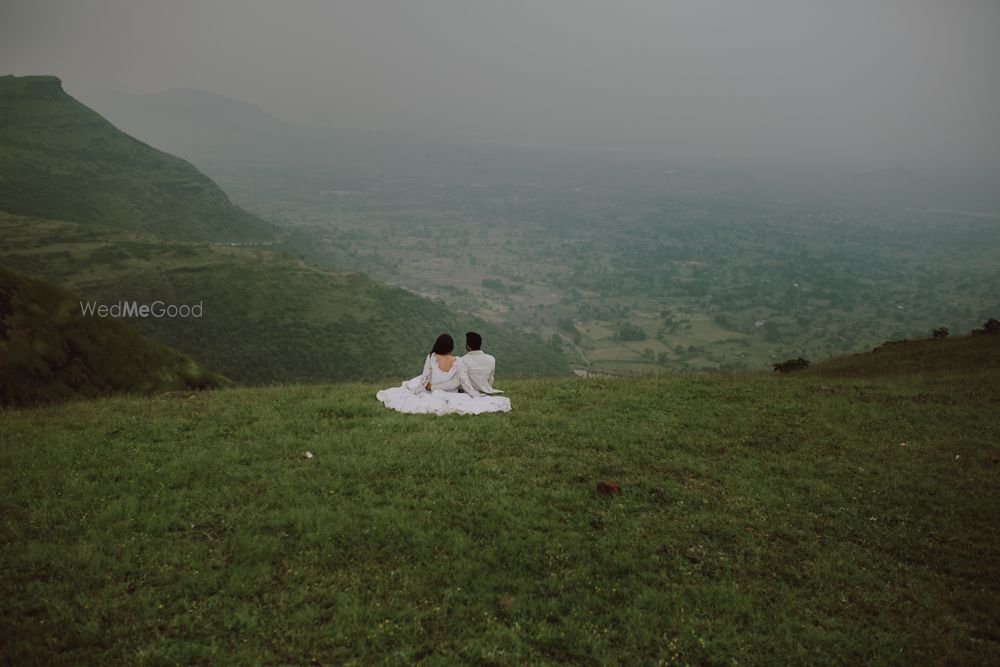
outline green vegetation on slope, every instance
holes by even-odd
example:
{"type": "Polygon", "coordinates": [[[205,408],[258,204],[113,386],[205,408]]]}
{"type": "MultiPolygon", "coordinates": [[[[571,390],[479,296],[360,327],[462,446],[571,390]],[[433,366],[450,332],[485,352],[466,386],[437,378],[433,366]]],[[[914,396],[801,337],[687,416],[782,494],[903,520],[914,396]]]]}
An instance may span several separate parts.
{"type": "Polygon", "coordinates": [[[475,417],[406,416],[386,410],[374,400],[375,384],[225,390],[188,399],[111,399],[9,413],[0,424],[2,487],[0,530],[0,653],[16,664],[467,664],[997,664],[1000,660],[999,533],[1000,375],[974,364],[960,375],[912,375],[855,379],[811,375],[663,376],[626,380],[524,380],[507,383],[513,413],[475,417]],[[621,494],[603,497],[594,488],[603,478],[620,484],[621,494]]]}
{"type": "Polygon", "coordinates": [[[205,371],[187,357],[157,342],[144,338],[122,322],[82,314],[78,296],[49,284],[0,267],[0,405],[24,404],[80,397],[92,397],[122,392],[148,393],[176,389],[208,389],[230,384],[225,378],[205,371]]]}
{"type": "Polygon", "coordinates": [[[164,240],[153,236],[86,225],[0,214],[0,231],[6,250],[0,258],[8,266],[73,288],[89,300],[111,303],[121,300],[203,305],[203,317],[128,320],[137,330],[187,354],[200,363],[237,381],[251,383],[389,378],[404,379],[420,374],[423,360],[437,335],[446,330],[455,337],[459,352],[464,349],[464,332],[471,329],[484,334],[484,347],[498,357],[498,376],[568,373],[566,358],[549,343],[511,327],[459,315],[442,303],[424,299],[406,291],[377,284],[361,274],[322,272],[281,254],[250,246],[211,245],[164,240]]]}
{"type": "Polygon", "coordinates": [[[14,77],[0,75],[0,210],[19,214],[89,223],[154,233],[167,238],[191,240],[242,241],[271,239],[275,230],[268,224],[234,205],[216,184],[186,161],[155,149],[119,131],[106,120],[64,92],[58,78],[49,76],[14,77]]]}

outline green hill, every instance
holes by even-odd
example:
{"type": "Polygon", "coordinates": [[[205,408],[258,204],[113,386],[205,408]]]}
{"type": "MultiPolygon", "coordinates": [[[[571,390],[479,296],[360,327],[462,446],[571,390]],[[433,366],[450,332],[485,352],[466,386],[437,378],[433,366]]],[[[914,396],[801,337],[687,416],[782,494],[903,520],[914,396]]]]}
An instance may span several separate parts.
{"type": "MultiPolygon", "coordinates": [[[[262,664],[995,665],[1000,663],[1000,492],[1000,375],[987,365],[966,364],[959,373],[875,374],[860,378],[819,374],[665,375],[624,380],[564,378],[508,381],[512,413],[471,417],[407,416],[385,410],[374,398],[378,383],[200,392],[192,399],[115,398],[9,412],[0,421],[0,657],[9,664],[262,664]],[[601,479],[620,485],[618,494],[598,494],[601,479]]],[[[957,339],[935,349],[954,351],[980,341],[957,339]]]]}
{"type": "Polygon", "coordinates": [[[938,376],[961,375],[980,370],[985,370],[1000,373],[1000,335],[969,335],[935,339],[911,340],[890,342],[870,352],[838,357],[821,362],[805,372],[819,375],[853,377],[861,378],[872,377],[919,375],[938,376]]]}
{"type": "Polygon", "coordinates": [[[48,284],[0,267],[0,405],[25,404],[78,397],[93,397],[116,393],[150,393],[178,389],[207,389],[231,384],[225,378],[205,371],[187,357],[157,342],[143,337],[122,322],[82,314],[79,296],[48,284]]]}
{"type": "Polygon", "coordinates": [[[437,335],[443,331],[451,333],[462,350],[465,330],[476,330],[484,335],[484,347],[499,358],[498,376],[569,373],[566,358],[548,342],[508,325],[499,325],[457,313],[441,303],[424,299],[401,289],[385,287],[358,273],[323,272],[285,255],[258,247],[169,241],[149,235],[82,224],[0,214],[0,236],[4,244],[0,263],[77,290],[85,299],[109,303],[125,300],[203,303],[202,318],[149,318],[128,320],[136,330],[187,354],[199,363],[242,383],[309,382],[356,379],[392,378],[398,381],[420,374],[423,359],[437,335]]]}
{"type": "Polygon", "coordinates": [[[189,163],[155,149],[119,131],[105,119],[64,92],[58,78],[50,76],[13,77],[0,75],[0,210],[43,218],[62,219],[154,233],[166,238],[234,242],[272,240],[275,230],[268,224],[234,205],[218,186],[189,163]]]}

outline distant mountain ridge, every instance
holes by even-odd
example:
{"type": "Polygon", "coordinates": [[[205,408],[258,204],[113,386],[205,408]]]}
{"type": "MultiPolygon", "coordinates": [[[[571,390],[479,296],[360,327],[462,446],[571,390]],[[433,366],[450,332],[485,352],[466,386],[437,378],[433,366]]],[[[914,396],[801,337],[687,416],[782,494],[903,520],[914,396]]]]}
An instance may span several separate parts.
{"type": "Polygon", "coordinates": [[[111,123],[64,92],[59,79],[52,76],[7,77],[0,77],[0,209],[16,214],[89,223],[153,233],[163,237],[182,240],[238,242],[271,240],[276,232],[272,226],[233,204],[217,185],[188,162],[158,150],[118,130],[111,123]]]}
{"type": "Polygon", "coordinates": [[[118,127],[158,148],[181,156],[205,168],[219,163],[238,164],[266,163],[271,165],[318,166],[335,170],[340,178],[355,179],[359,177],[379,180],[389,172],[396,178],[420,178],[439,171],[443,162],[451,169],[457,153],[462,161],[484,149],[484,145],[471,140],[464,141],[453,135],[422,131],[306,127],[287,122],[251,104],[203,90],[176,88],[154,93],[101,92],[89,94],[84,98],[91,106],[118,127]]]}
{"type": "Polygon", "coordinates": [[[85,98],[96,110],[129,133],[164,150],[176,153],[211,171],[221,163],[228,166],[259,162],[275,166],[326,167],[340,180],[358,188],[385,180],[424,184],[469,179],[508,179],[513,171],[562,175],[573,181],[607,187],[607,170],[593,180],[591,166],[604,163],[621,167],[622,173],[632,173],[634,167],[658,170],[665,159],[678,170],[668,182],[657,183],[660,190],[674,196],[689,191],[713,191],[757,199],[799,199],[825,205],[950,208],[1000,212],[1000,190],[995,186],[1000,173],[995,169],[940,170],[933,163],[912,168],[838,167],[805,161],[774,164],[740,161],[674,160],[673,156],[484,143],[473,138],[442,133],[308,128],[289,123],[251,104],[202,90],[175,89],[154,93],[94,93],[85,98]]]}
{"type": "Polygon", "coordinates": [[[238,101],[208,91],[176,88],[157,93],[135,94],[108,92],[91,95],[86,99],[111,122],[123,130],[160,149],[186,156],[212,156],[224,149],[244,159],[256,159],[273,156],[289,149],[307,151],[311,144],[307,132],[283,122],[256,105],[238,101]]]}

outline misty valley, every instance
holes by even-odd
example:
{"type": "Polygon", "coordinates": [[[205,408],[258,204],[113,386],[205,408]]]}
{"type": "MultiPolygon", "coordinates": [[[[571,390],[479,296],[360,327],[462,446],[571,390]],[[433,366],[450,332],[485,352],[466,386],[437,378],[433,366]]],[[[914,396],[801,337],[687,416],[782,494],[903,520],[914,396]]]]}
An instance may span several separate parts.
{"type": "Polygon", "coordinates": [[[622,374],[670,369],[762,369],[789,357],[818,359],[871,348],[889,340],[926,337],[939,326],[964,333],[995,314],[1000,286],[1000,216],[905,206],[905,201],[861,207],[838,202],[786,200],[726,173],[675,169],[642,161],[592,165],[584,174],[542,160],[532,169],[505,172],[482,157],[477,169],[433,172],[442,182],[413,182],[390,170],[364,178],[321,167],[225,163],[207,160],[201,165],[244,207],[283,226],[289,250],[322,267],[355,269],[483,318],[512,324],[539,334],[567,356],[575,371],[622,374]]]}

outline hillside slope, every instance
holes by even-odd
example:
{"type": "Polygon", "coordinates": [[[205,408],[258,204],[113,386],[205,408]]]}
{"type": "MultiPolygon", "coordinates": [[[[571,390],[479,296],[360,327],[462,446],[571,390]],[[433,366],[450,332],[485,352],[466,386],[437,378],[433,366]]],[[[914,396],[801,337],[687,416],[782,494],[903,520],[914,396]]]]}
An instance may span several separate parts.
{"type": "Polygon", "coordinates": [[[1000,335],[983,335],[979,331],[977,335],[956,336],[940,339],[908,340],[888,343],[869,352],[836,357],[817,364],[805,372],[816,375],[852,377],[856,378],[919,375],[943,377],[953,375],[961,375],[976,371],[990,371],[1000,373],[1000,335]]]}
{"type": "Polygon", "coordinates": [[[176,389],[206,389],[232,384],[221,376],[205,371],[190,359],[160,343],[141,336],[125,324],[116,320],[83,315],[78,295],[0,266],[0,405],[21,405],[79,397],[94,397],[117,393],[150,393],[176,389]]]}
{"type": "Polygon", "coordinates": [[[154,236],[82,224],[0,214],[0,263],[75,289],[86,299],[107,302],[130,300],[204,304],[200,319],[138,319],[129,321],[140,332],[184,352],[202,364],[243,383],[304,382],[388,378],[396,382],[419,374],[425,356],[438,333],[451,332],[461,353],[465,331],[476,330],[484,335],[484,347],[498,357],[498,379],[513,374],[568,374],[567,359],[547,342],[517,329],[458,314],[443,304],[375,283],[362,274],[323,272],[285,255],[257,247],[166,241],[154,236]]]}
{"type": "Polygon", "coordinates": [[[119,131],[105,119],[64,92],[58,78],[49,76],[14,77],[0,75],[0,209],[11,213],[97,224],[154,233],[166,238],[233,242],[270,240],[275,230],[268,224],[234,205],[216,184],[189,163],[155,149],[119,131]]]}
{"type": "Polygon", "coordinates": [[[202,392],[192,399],[111,399],[11,412],[0,421],[0,564],[0,657],[11,664],[391,664],[994,665],[1000,663],[1000,532],[1000,374],[970,365],[961,375],[888,375],[859,379],[809,375],[665,375],[624,380],[543,379],[505,382],[513,412],[475,417],[409,416],[387,411],[375,399],[376,383],[202,392]],[[597,481],[616,482],[622,492],[601,496],[597,481]]]}

